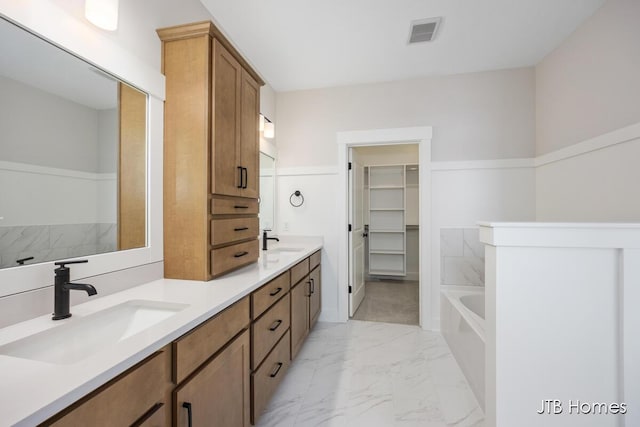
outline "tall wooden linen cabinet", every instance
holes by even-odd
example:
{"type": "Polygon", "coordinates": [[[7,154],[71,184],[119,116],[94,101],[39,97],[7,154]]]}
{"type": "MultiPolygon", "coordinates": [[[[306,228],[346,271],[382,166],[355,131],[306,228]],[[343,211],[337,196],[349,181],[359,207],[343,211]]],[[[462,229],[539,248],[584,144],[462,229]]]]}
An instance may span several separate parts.
{"type": "Polygon", "coordinates": [[[209,280],[232,270],[257,261],[259,252],[258,198],[259,194],[259,99],[262,80],[211,22],[201,22],[156,30],[162,42],[162,70],[166,79],[166,90],[164,136],[164,259],[165,277],[194,280],[209,280]]]}

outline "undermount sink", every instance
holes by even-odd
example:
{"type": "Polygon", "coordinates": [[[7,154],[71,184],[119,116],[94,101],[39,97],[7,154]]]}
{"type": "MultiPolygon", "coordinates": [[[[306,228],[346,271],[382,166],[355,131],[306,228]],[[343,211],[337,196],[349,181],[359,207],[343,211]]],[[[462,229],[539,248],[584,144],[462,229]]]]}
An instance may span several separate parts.
{"type": "Polygon", "coordinates": [[[303,248],[289,247],[276,247],[278,248],[268,249],[267,252],[276,253],[280,253],[293,252],[291,253],[299,252],[303,250],[303,248]]]}
{"type": "Polygon", "coordinates": [[[84,317],[73,317],[64,324],[4,345],[0,347],[0,354],[8,356],[40,361],[57,364],[73,364],[132,336],[174,315],[189,306],[186,304],[170,303],[146,300],[131,300],[84,317]]]}

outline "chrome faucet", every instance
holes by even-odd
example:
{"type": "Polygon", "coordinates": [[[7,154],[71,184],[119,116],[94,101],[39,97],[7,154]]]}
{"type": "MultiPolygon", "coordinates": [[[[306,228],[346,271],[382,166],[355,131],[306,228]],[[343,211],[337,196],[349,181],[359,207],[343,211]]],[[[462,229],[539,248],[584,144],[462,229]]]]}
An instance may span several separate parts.
{"type": "Polygon", "coordinates": [[[267,245],[267,241],[270,240],[274,240],[279,242],[279,239],[275,237],[268,237],[267,234],[268,231],[272,231],[269,229],[265,229],[263,230],[262,243],[262,250],[265,251],[268,249],[267,245]]]}
{"type": "Polygon", "coordinates": [[[54,262],[59,267],[55,269],[54,298],[54,312],[52,316],[52,320],[59,320],[71,317],[70,308],[70,290],[81,290],[86,291],[89,296],[96,295],[97,291],[91,284],[70,283],[70,268],[65,266],[68,264],[87,263],[89,260],[73,260],[71,261],[54,262]]]}

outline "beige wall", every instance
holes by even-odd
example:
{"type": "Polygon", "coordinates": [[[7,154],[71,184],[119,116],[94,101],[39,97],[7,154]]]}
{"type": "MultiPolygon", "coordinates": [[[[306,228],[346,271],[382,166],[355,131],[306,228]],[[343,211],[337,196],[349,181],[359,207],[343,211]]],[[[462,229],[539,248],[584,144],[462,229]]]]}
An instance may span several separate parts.
{"type": "Polygon", "coordinates": [[[640,0],[610,0],[556,49],[541,61],[536,68],[536,151],[538,155],[553,151],[640,121],[640,0]]]}
{"type": "Polygon", "coordinates": [[[539,155],[555,152],[540,158],[541,164],[536,169],[536,220],[541,221],[587,221],[608,222],[615,221],[640,222],[640,202],[637,196],[637,183],[640,179],[638,164],[640,153],[640,0],[610,0],[536,67],[536,150],[539,155]]]}
{"type": "Polygon", "coordinates": [[[434,161],[453,160],[494,159],[532,157],[534,153],[534,95],[535,89],[533,68],[518,69],[424,78],[393,82],[279,93],[276,101],[278,121],[277,134],[280,167],[321,166],[337,164],[336,132],[352,130],[420,126],[434,126],[432,157],[434,161]]]}

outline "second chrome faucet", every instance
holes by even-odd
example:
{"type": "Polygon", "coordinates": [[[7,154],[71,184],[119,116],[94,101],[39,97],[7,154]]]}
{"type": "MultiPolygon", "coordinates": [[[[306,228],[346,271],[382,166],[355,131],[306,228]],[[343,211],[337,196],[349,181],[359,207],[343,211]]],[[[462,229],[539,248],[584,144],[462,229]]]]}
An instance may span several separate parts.
{"type": "Polygon", "coordinates": [[[52,320],[59,320],[71,317],[70,308],[70,299],[69,290],[81,290],[86,291],[89,296],[98,294],[96,290],[91,284],[70,283],[70,268],[65,265],[70,264],[85,263],[89,260],[73,260],[71,261],[54,262],[59,267],[55,269],[54,298],[54,312],[52,316],[52,320]]]}

